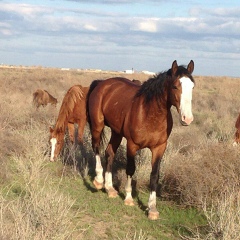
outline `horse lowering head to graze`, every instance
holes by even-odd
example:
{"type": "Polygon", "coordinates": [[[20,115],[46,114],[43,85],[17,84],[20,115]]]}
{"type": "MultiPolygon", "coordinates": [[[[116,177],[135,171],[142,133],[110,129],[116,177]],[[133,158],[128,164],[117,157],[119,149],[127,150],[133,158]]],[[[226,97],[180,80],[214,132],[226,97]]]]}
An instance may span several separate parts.
{"type": "Polygon", "coordinates": [[[49,102],[52,105],[56,106],[57,102],[57,99],[52,96],[49,92],[45,90],[37,89],[33,94],[33,104],[37,109],[41,106],[45,107],[49,102]]]}
{"type": "Polygon", "coordinates": [[[233,145],[235,146],[239,144],[240,144],[240,112],[239,114],[235,124],[236,131],[235,134],[235,139],[233,145]]]}
{"type": "Polygon", "coordinates": [[[50,127],[50,134],[51,152],[50,161],[55,161],[59,154],[63,146],[66,129],[68,129],[70,139],[73,144],[74,141],[74,123],[78,124],[78,142],[81,143],[83,142],[83,138],[84,128],[86,124],[87,120],[86,111],[86,98],[89,88],[90,87],[83,87],[80,85],[74,85],[68,90],[63,99],[62,103],[54,129],[50,127]]]}
{"type": "Polygon", "coordinates": [[[187,126],[193,121],[192,106],[192,92],[194,85],[194,81],[192,74],[194,67],[194,62],[191,60],[187,67],[178,65],[175,60],[170,69],[155,76],[146,81],[140,86],[125,78],[111,78],[97,84],[93,82],[94,86],[89,89],[87,110],[89,117],[89,121],[92,138],[92,145],[96,160],[96,176],[94,180],[94,184],[97,189],[101,189],[104,185],[109,197],[116,197],[118,193],[113,186],[112,175],[112,166],[114,157],[123,137],[127,140],[127,164],[126,168],[127,182],[125,188],[126,193],[125,204],[130,206],[134,205],[134,201],[132,197],[132,178],[135,172],[135,156],[137,151],[144,148],[150,148],[152,155],[152,171],[150,177],[150,194],[148,202],[148,218],[152,220],[159,218],[159,213],[156,207],[156,193],[159,177],[160,163],[167,145],[167,141],[172,129],[173,123],[172,115],[170,110],[171,106],[175,106],[179,114],[179,120],[182,125],[187,126]],[[111,128],[111,137],[105,152],[107,162],[105,178],[103,176],[103,169],[100,157],[100,150],[101,136],[105,125],[111,128]]]}

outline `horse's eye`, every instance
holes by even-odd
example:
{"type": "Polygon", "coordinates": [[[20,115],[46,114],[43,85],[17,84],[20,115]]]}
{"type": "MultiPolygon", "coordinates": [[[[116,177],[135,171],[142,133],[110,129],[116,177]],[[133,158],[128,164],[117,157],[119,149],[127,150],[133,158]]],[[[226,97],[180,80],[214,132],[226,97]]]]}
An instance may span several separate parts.
{"type": "Polygon", "coordinates": [[[174,89],[178,89],[177,86],[174,85],[172,88],[174,89]]]}

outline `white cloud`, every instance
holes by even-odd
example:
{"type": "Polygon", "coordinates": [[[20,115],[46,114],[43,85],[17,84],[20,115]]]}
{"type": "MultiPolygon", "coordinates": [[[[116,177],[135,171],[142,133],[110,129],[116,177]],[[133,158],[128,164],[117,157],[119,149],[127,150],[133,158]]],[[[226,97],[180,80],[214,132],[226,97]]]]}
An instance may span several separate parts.
{"type": "MultiPolygon", "coordinates": [[[[133,62],[135,57],[142,60],[136,60],[136,64],[149,64],[149,71],[160,70],[156,64],[148,60],[152,59],[163,58],[169,59],[186,57],[188,61],[195,56],[197,58],[214,58],[235,59],[240,58],[240,21],[239,17],[240,13],[240,9],[223,9],[194,8],[190,9],[190,17],[155,17],[142,15],[122,13],[117,14],[110,9],[106,9],[102,12],[98,12],[97,9],[77,8],[52,7],[22,4],[9,4],[0,2],[0,37],[0,54],[8,49],[14,49],[19,52],[39,52],[43,54],[67,54],[76,55],[87,54],[92,55],[97,54],[101,55],[116,56],[114,62],[119,62],[125,58],[133,62]]],[[[110,62],[108,64],[112,66],[110,62]]]]}
{"type": "Polygon", "coordinates": [[[136,31],[150,32],[153,33],[158,31],[157,25],[157,21],[159,20],[153,19],[149,18],[151,19],[137,19],[136,23],[134,24],[136,25],[130,28],[136,31]]]}
{"type": "Polygon", "coordinates": [[[97,29],[94,25],[90,24],[85,24],[84,27],[86,30],[95,31],[97,31],[97,29]]]}

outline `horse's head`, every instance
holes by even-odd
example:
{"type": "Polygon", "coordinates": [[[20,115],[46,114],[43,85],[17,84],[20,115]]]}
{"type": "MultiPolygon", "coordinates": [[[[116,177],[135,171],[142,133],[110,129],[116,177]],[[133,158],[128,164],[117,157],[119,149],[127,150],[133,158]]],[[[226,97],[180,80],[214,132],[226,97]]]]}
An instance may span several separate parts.
{"type": "Polygon", "coordinates": [[[194,69],[194,62],[191,60],[187,67],[188,68],[186,68],[182,66],[178,66],[177,61],[175,60],[172,65],[171,71],[172,83],[170,94],[171,104],[175,106],[180,115],[180,121],[182,125],[187,126],[193,121],[192,106],[192,92],[194,85],[194,81],[192,76],[191,75],[194,69]]]}
{"type": "Polygon", "coordinates": [[[55,161],[59,154],[63,146],[64,142],[64,132],[57,132],[53,129],[50,126],[50,136],[51,152],[50,161],[55,161]]]}

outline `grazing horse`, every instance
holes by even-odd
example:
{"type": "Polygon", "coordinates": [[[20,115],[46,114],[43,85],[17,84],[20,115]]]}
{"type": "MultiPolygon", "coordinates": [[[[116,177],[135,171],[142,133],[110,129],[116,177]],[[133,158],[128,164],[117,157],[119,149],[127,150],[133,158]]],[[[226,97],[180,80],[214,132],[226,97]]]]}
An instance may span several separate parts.
{"type": "Polygon", "coordinates": [[[235,146],[238,144],[240,144],[240,112],[239,114],[235,124],[235,128],[237,129],[235,133],[235,140],[233,144],[235,146]]]}
{"type": "Polygon", "coordinates": [[[51,154],[50,161],[55,161],[61,150],[63,146],[64,142],[64,137],[67,127],[69,132],[69,136],[72,143],[74,142],[74,123],[78,123],[78,142],[81,143],[83,142],[83,138],[84,128],[86,124],[87,120],[86,109],[86,98],[89,88],[90,87],[83,87],[80,85],[73,85],[68,91],[64,97],[62,103],[56,123],[54,129],[50,127],[51,154]]]}
{"type": "Polygon", "coordinates": [[[134,84],[129,80],[124,78],[110,78],[98,84],[93,88],[90,86],[87,109],[92,137],[92,145],[96,160],[96,175],[93,183],[97,189],[101,189],[104,185],[109,197],[116,197],[118,193],[113,187],[112,176],[112,166],[114,157],[123,137],[127,139],[127,165],[126,167],[127,181],[125,188],[126,196],[124,201],[125,205],[134,205],[132,194],[132,177],[135,171],[135,163],[134,158],[138,150],[145,148],[150,148],[152,155],[151,161],[152,169],[150,177],[150,196],[148,202],[148,218],[152,220],[158,219],[159,215],[156,206],[156,193],[159,177],[160,163],[167,145],[167,141],[172,129],[173,123],[172,115],[170,109],[172,105],[176,107],[180,117],[180,121],[182,125],[187,126],[193,121],[192,109],[192,92],[194,85],[194,80],[191,74],[194,69],[194,62],[191,60],[187,67],[179,66],[175,59],[170,70],[161,73],[145,81],[141,86],[134,84]],[[101,135],[105,124],[111,128],[111,137],[105,152],[107,163],[105,175],[105,185],[104,183],[103,170],[100,157],[100,151],[101,135]]]}
{"type": "Polygon", "coordinates": [[[37,89],[33,94],[33,104],[37,109],[41,106],[45,107],[48,103],[52,103],[50,104],[56,106],[57,102],[57,99],[52,96],[49,92],[45,90],[37,89]]]}
{"type": "Polygon", "coordinates": [[[138,85],[141,85],[143,83],[139,80],[134,79],[131,81],[138,85]]]}

